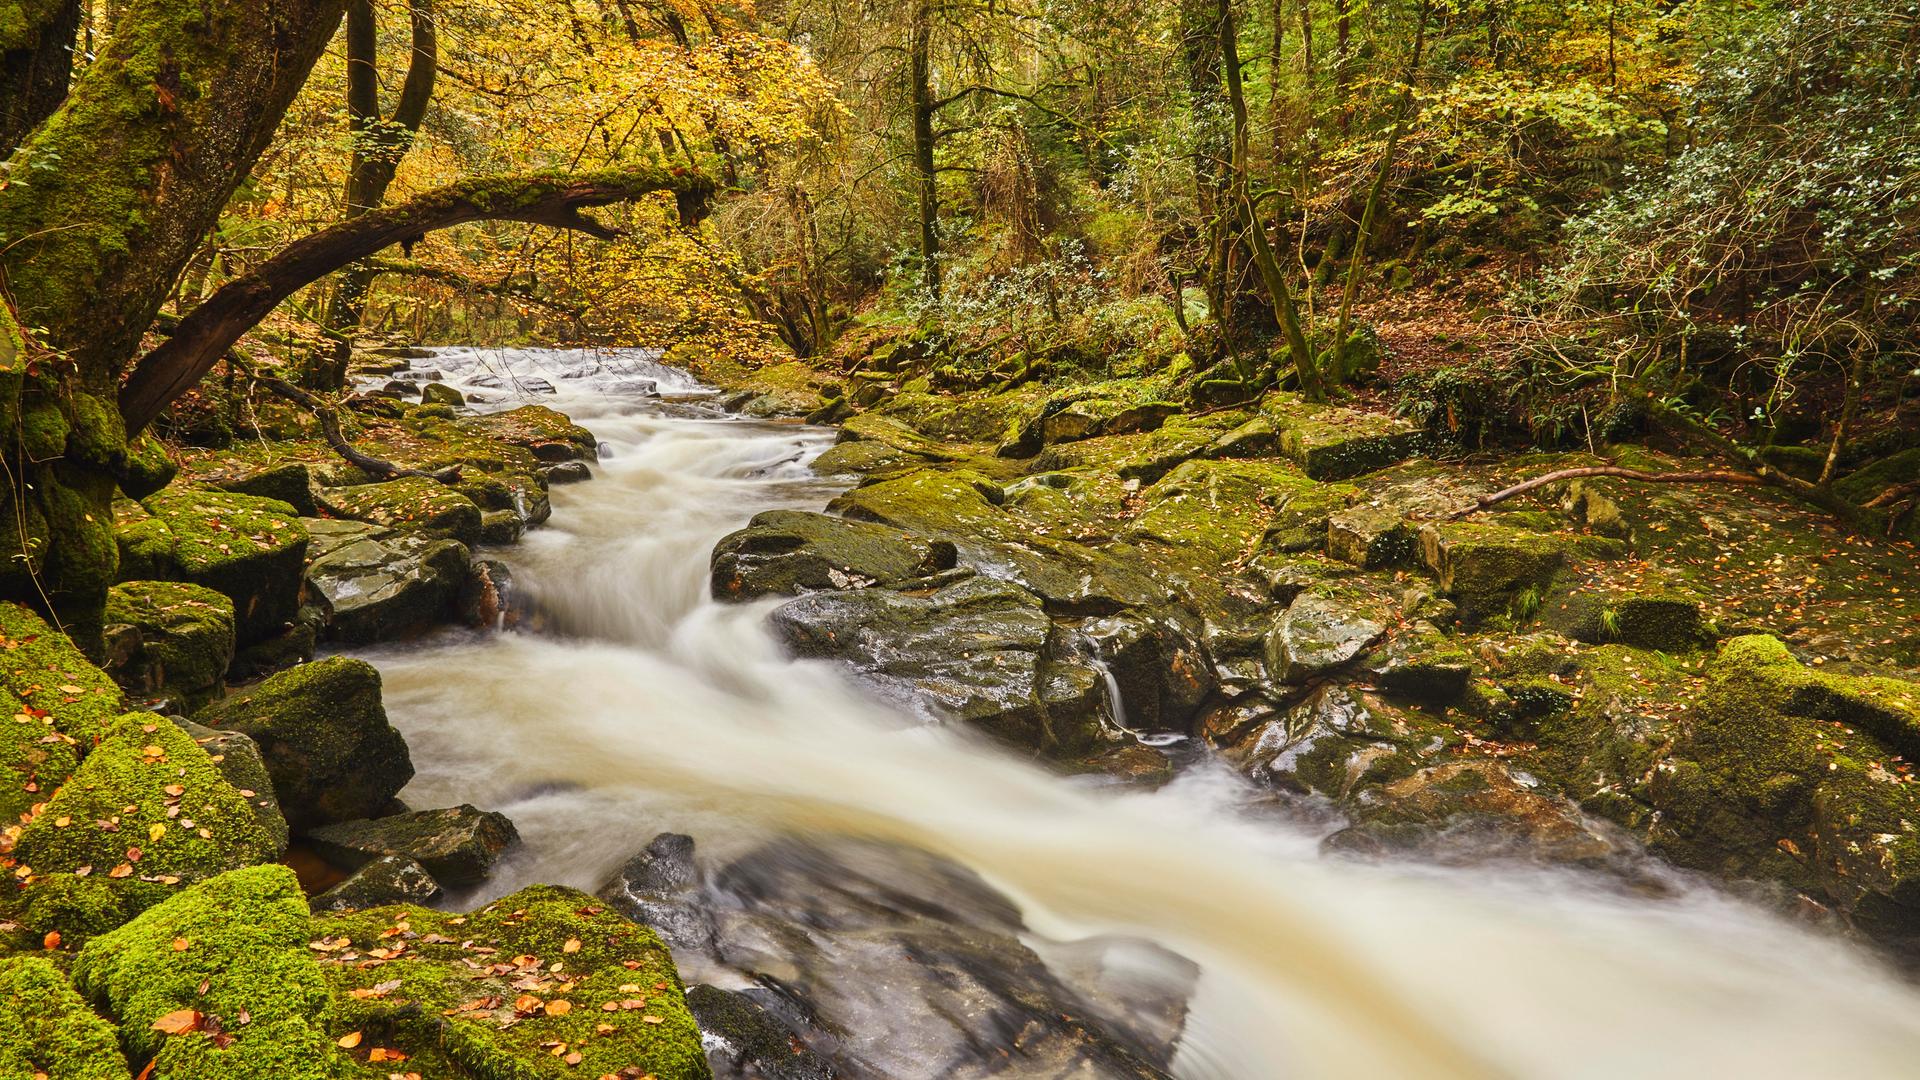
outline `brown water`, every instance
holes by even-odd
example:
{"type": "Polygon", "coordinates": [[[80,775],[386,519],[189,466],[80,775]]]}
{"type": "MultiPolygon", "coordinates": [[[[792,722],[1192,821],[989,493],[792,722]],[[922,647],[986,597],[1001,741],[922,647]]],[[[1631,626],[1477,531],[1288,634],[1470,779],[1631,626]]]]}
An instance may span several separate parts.
{"type": "MultiPolygon", "coordinates": [[[[719,606],[707,596],[707,557],[717,538],[770,507],[818,507],[834,490],[804,465],[831,433],[724,417],[634,394],[639,377],[670,391],[697,389],[639,354],[450,352],[419,367],[439,367],[456,385],[538,374],[559,391],[536,395],[597,432],[608,450],[594,482],[555,490],[549,525],[503,555],[552,615],[557,634],[447,634],[407,647],[368,654],[385,673],[388,709],[412,746],[419,773],[404,797],[421,807],[466,801],[508,813],[526,838],[487,890],[493,894],[539,880],[590,888],[664,829],[695,835],[705,855],[724,860],[773,836],[882,836],[960,860],[1019,902],[1036,942],[1114,934],[1148,938],[1202,967],[1175,1070],[1184,1077],[1911,1077],[1920,1075],[1920,993],[1854,949],[1695,885],[1661,900],[1627,895],[1591,878],[1528,869],[1449,870],[1322,858],[1317,830],[1252,811],[1251,791],[1229,771],[1203,764],[1156,793],[1121,790],[1055,777],[964,733],[877,701],[834,670],[789,660],[762,629],[766,606],[719,606]]],[[[513,378],[484,406],[513,403],[513,378]]],[[[884,1009],[862,1021],[884,1031],[884,1009]]]]}

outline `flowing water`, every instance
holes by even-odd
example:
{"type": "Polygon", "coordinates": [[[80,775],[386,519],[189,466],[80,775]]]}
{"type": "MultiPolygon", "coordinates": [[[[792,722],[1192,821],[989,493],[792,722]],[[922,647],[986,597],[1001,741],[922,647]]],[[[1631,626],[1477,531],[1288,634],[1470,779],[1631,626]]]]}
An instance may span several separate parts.
{"type": "Polygon", "coordinates": [[[970,736],[874,699],[824,665],[787,659],[762,627],[769,605],[720,606],[708,597],[707,562],[713,542],[763,509],[820,506],[836,489],[806,468],[831,432],[728,418],[697,400],[698,385],[636,352],[446,350],[414,367],[437,369],[493,409],[531,399],[566,411],[604,441],[594,482],[554,489],[554,520],[502,555],[552,620],[547,634],[454,632],[366,654],[384,671],[388,711],[411,745],[418,775],[404,796],[417,807],[471,802],[512,816],[526,843],[486,888],[495,895],[537,880],[594,888],[659,831],[692,834],[706,859],[727,859],[779,835],[872,837],[919,847],[966,864],[1019,903],[1034,943],[1126,934],[1182,954],[1202,968],[1173,1071],[1184,1077],[1911,1077],[1920,1074],[1920,993],[1865,955],[1701,886],[1683,884],[1658,900],[1549,870],[1446,870],[1322,857],[1318,830],[1255,811],[1256,793],[1224,769],[1200,764],[1153,793],[1059,778],[970,736]]]}

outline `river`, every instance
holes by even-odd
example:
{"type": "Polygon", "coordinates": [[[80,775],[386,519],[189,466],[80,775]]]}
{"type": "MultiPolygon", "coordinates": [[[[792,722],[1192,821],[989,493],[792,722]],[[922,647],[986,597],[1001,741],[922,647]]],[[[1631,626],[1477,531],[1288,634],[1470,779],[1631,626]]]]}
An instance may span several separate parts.
{"type": "MultiPolygon", "coordinates": [[[[931,851],[969,866],[1019,905],[1032,944],[1143,939],[1192,960],[1201,970],[1172,1070],[1185,1078],[1366,1077],[1909,1077],[1920,1074],[1920,993],[1869,955],[1684,879],[1653,897],[1594,877],[1522,868],[1454,870],[1322,856],[1323,827],[1279,816],[1237,775],[1201,760],[1156,792],[1055,776],[973,737],[877,701],[824,665],[787,659],[762,626],[770,605],[721,605],[709,598],[707,568],[713,542],[767,508],[818,508],[838,489],[806,466],[833,439],[830,431],[726,417],[699,398],[700,386],[637,351],[449,350],[416,362],[498,408],[533,400],[565,411],[603,440],[594,482],[555,488],[553,521],[499,554],[549,617],[546,633],[446,631],[423,641],[361,652],[383,671],[388,712],[410,743],[418,774],[402,797],[420,807],[469,802],[510,815],[526,842],[475,900],[543,880],[592,889],[662,830],[691,834],[706,862],[721,862],[778,836],[878,838],[931,851]]],[[[873,978],[853,963],[841,978],[873,978]]],[[[1027,1077],[1014,1060],[999,1075],[1027,1077]]]]}

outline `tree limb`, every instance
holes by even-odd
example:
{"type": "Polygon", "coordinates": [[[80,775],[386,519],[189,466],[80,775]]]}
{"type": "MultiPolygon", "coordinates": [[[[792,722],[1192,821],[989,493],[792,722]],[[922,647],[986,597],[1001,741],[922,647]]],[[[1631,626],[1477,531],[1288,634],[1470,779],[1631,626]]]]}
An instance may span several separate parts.
{"type": "Polygon", "coordinates": [[[578,175],[537,174],[475,179],[430,192],[406,203],[368,212],[298,240],[248,274],[227,283],[181,320],[173,335],[138,362],[120,393],[120,408],[130,436],[139,432],[174,399],[197,383],[241,336],[295,291],[332,272],[394,244],[412,241],[428,232],[479,220],[510,220],[576,230],[601,239],[614,239],[619,232],[582,214],[581,209],[631,201],[661,190],[674,193],[683,223],[703,218],[713,187],[704,177],[684,170],[635,168],[578,175]]]}
{"type": "Polygon", "coordinates": [[[1671,483],[1720,483],[1742,485],[1759,485],[1766,482],[1759,477],[1746,473],[1718,470],[1668,473],[1653,473],[1617,466],[1592,466],[1558,470],[1517,484],[1478,499],[1475,504],[1448,516],[1448,520],[1457,520],[1523,494],[1563,481],[1587,477],[1612,477],[1644,482],[1671,483]]]}

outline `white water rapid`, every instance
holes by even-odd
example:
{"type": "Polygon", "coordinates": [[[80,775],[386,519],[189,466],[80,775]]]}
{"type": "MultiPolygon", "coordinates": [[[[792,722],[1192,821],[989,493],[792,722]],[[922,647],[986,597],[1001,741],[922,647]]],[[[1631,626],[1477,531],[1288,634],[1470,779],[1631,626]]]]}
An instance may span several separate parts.
{"type": "Polygon", "coordinates": [[[1862,953],[1698,885],[1654,900],[1560,871],[1432,869],[1321,856],[1318,831],[1251,810],[1255,793],[1225,768],[1196,767],[1153,793],[1059,778],[963,732],[929,725],[868,697],[825,665],[788,660],[763,628],[768,605],[724,606],[709,599],[707,568],[713,542],[765,508],[818,508],[835,491],[806,468],[831,432],[733,418],[674,397],[700,388],[638,352],[445,350],[413,367],[437,370],[492,408],[533,400],[565,411],[604,441],[594,482],[554,489],[554,519],[501,556],[535,595],[559,633],[444,634],[364,654],[385,673],[387,709],[410,743],[418,774],[403,797],[421,807],[469,802],[510,815],[526,843],[486,888],[496,894],[539,880],[593,889],[659,831],[692,834],[705,858],[729,858],[777,835],[876,837],[921,847],[967,865],[1019,903],[1036,942],[1116,933],[1150,940],[1199,963],[1202,973],[1173,1071],[1185,1078],[1888,1078],[1920,1076],[1920,992],[1862,953]],[[638,395],[651,379],[669,400],[638,395]]]}

